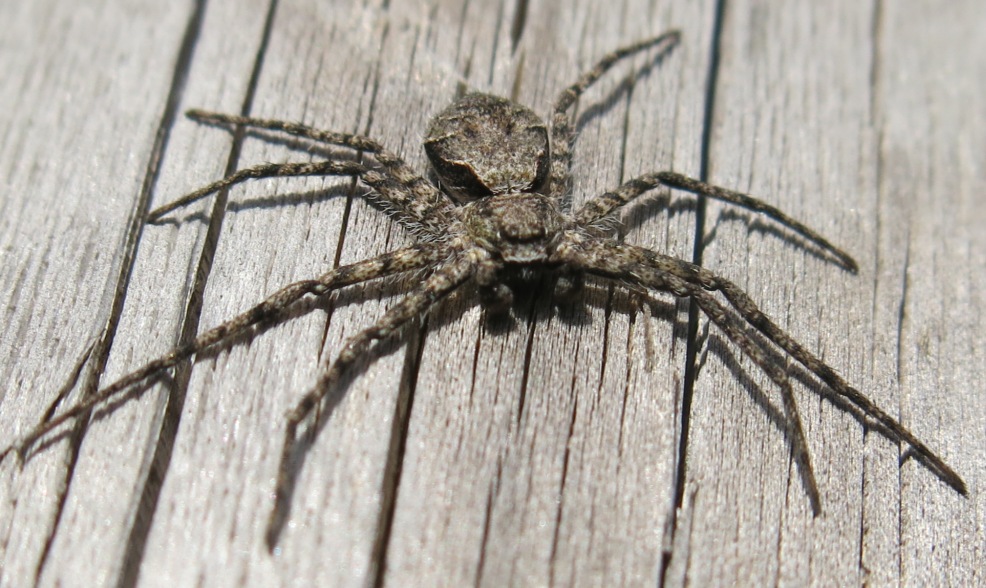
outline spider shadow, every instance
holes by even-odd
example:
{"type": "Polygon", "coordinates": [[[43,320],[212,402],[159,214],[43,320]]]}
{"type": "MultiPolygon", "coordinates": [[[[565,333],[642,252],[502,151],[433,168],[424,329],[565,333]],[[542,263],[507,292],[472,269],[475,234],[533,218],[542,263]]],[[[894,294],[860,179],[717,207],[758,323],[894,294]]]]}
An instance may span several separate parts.
{"type": "MultiPolygon", "coordinates": [[[[225,209],[226,213],[233,212],[281,208],[287,206],[295,207],[300,206],[311,206],[342,197],[346,198],[353,196],[355,200],[359,200],[351,185],[342,184],[313,190],[291,192],[274,196],[259,197],[242,200],[229,200],[225,209]]],[[[170,214],[165,217],[148,221],[148,225],[158,226],[165,225],[179,226],[191,223],[206,224],[210,221],[210,211],[201,211],[180,215],[170,214]]],[[[368,202],[373,206],[373,199],[362,199],[368,202]]]]}
{"type": "MultiPolygon", "coordinates": [[[[413,364],[405,362],[398,402],[406,408],[413,403],[413,377],[420,361],[419,351],[426,332],[436,331],[459,320],[462,313],[479,304],[477,289],[474,285],[467,285],[451,293],[441,304],[442,312],[428,314],[427,324],[413,323],[406,325],[393,336],[381,341],[367,353],[360,356],[342,375],[339,381],[324,397],[313,414],[299,428],[294,437],[286,440],[289,445],[286,463],[281,466],[287,478],[283,495],[277,497],[268,527],[266,540],[269,550],[275,548],[291,513],[298,478],[315,443],[344,399],[351,385],[378,361],[405,346],[413,364]]],[[[629,314],[640,311],[640,294],[605,282],[589,282],[577,300],[557,305],[543,285],[551,282],[551,275],[530,282],[528,289],[520,289],[511,307],[495,312],[485,312],[480,322],[484,333],[496,337],[503,336],[515,329],[557,319],[573,328],[590,325],[592,321],[587,306],[629,314]]],[[[651,306],[651,315],[673,320],[683,311],[674,302],[664,303],[650,299],[643,302],[651,306]]],[[[406,423],[395,418],[394,435],[406,436],[406,423]]]]}
{"type": "MultiPolygon", "coordinates": [[[[242,200],[230,199],[226,207],[226,212],[236,212],[255,209],[260,210],[280,208],[286,206],[309,206],[339,197],[345,197],[368,202],[374,208],[389,216],[388,211],[381,206],[378,198],[364,197],[359,187],[354,187],[351,176],[339,176],[325,175],[309,177],[322,178],[338,178],[341,183],[327,188],[290,192],[282,195],[257,197],[242,200]]],[[[278,145],[293,151],[306,153],[317,158],[342,162],[363,160],[362,152],[347,148],[284,135],[274,131],[247,127],[244,135],[270,144],[278,145]]],[[[209,212],[197,212],[180,216],[173,213],[147,222],[151,225],[172,225],[177,226],[188,222],[207,223],[209,219],[209,212]]],[[[223,129],[231,133],[235,132],[235,125],[212,121],[197,123],[223,129]]],[[[297,176],[291,179],[303,180],[307,176],[297,176]]],[[[288,179],[281,177],[272,177],[265,180],[288,179]]],[[[238,185],[227,189],[236,189],[238,185]]]]}
{"type": "MultiPolygon", "coordinates": [[[[720,333],[711,334],[712,321],[706,321],[702,330],[696,334],[696,348],[703,350],[696,359],[696,379],[706,365],[710,354],[716,356],[732,377],[743,389],[756,406],[764,413],[769,423],[783,435],[788,445],[791,458],[796,463],[802,488],[808,497],[812,495],[812,472],[808,468],[811,464],[802,464],[796,458],[796,440],[791,437],[792,425],[784,411],[775,406],[760,384],[756,382],[733,353],[729,339],[720,333]]],[[[640,303],[650,306],[652,318],[674,323],[673,336],[684,344],[688,338],[688,309],[690,298],[673,298],[674,302],[658,302],[650,291],[631,292],[624,288],[618,289],[629,294],[622,306],[613,305],[614,310],[631,313],[639,311],[640,303]],[[638,296],[639,300],[633,300],[633,296],[638,296]]],[[[758,342],[771,362],[783,364],[787,357],[766,345],[762,338],[758,337],[758,342]]],[[[807,373],[800,373],[799,381],[815,384],[807,373]]],[[[687,468],[687,453],[679,468],[687,468]]]]}
{"type": "Polygon", "coordinates": [[[627,234],[631,231],[642,230],[645,224],[662,215],[666,215],[670,219],[679,214],[690,212],[694,213],[697,209],[697,202],[693,200],[673,200],[669,190],[665,189],[658,193],[648,196],[629,206],[620,219],[615,221],[616,227],[623,234],[627,234]]]}
{"type": "MultiPolygon", "coordinates": [[[[621,79],[619,83],[600,100],[594,102],[590,105],[577,116],[574,124],[576,149],[579,136],[586,126],[596,119],[606,115],[622,101],[630,97],[638,81],[649,76],[653,70],[661,66],[678,45],[673,44],[664,48],[638,68],[632,70],[621,79]]],[[[563,199],[562,208],[567,212],[572,212],[572,199],[573,193],[570,189],[563,199]]]]}
{"type": "Polygon", "coordinates": [[[652,316],[664,318],[674,323],[680,310],[674,302],[667,303],[658,301],[642,290],[630,288],[611,280],[586,275],[581,291],[567,299],[558,299],[554,293],[555,282],[562,274],[548,270],[544,272],[535,280],[511,283],[515,296],[509,308],[497,309],[483,308],[484,315],[481,325],[484,334],[503,337],[515,329],[556,320],[569,328],[587,328],[595,321],[590,309],[600,310],[607,314],[613,312],[632,316],[641,312],[643,306],[647,305],[652,316]]]}
{"type": "MultiPolygon", "coordinates": [[[[797,382],[809,394],[829,403],[838,410],[849,415],[862,426],[864,437],[870,429],[896,444],[904,443],[891,430],[871,417],[863,410],[819,380],[813,373],[777,348],[758,332],[750,328],[750,333],[756,340],[768,362],[778,365],[784,365],[784,371],[793,382],[797,382]]],[[[810,472],[803,468],[794,455],[797,449],[796,440],[791,437],[790,423],[784,411],[775,407],[758,383],[751,377],[731,350],[732,346],[725,337],[716,335],[717,345],[708,345],[703,356],[710,352],[717,356],[730,372],[733,378],[741,384],[754,403],[764,412],[768,419],[787,439],[792,460],[798,465],[802,488],[810,496],[811,480],[810,472]]],[[[935,468],[930,466],[923,457],[909,447],[902,453],[899,466],[912,456],[935,473],[935,468]]],[[[706,361],[704,356],[699,367],[699,372],[706,361]]],[[[706,330],[711,324],[710,320],[706,325],[706,330]]]]}
{"type": "Polygon", "coordinates": [[[856,275],[859,271],[847,265],[833,254],[795,232],[775,223],[766,222],[755,213],[748,211],[744,213],[742,209],[731,208],[720,211],[712,228],[703,239],[702,248],[708,247],[715,240],[717,231],[723,222],[739,222],[746,225],[748,234],[756,233],[774,237],[779,240],[795,246],[814,258],[826,263],[836,265],[851,274],[856,275]]]}
{"type": "Polygon", "coordinates": [[[591,121],[609,112],[621,101],[629,97],[640,79],[649,77],[653,70],[661,66],[674,50],[678,47],[678,43],[674,43],[663,48],[639,67],[631,70],[601,101],[594,102],[577,117],[575,126],[577,133],[581,131],[591,121]]]}
{"type": "MultiPolygon", "coordinates": [[[[282,131],[246,126],[244,130],[244,137],[249,137],[265,143],[284,147],[291,151],[307,153],[313,156],[336,161],[360,161],[362,152],[352,148],[322,142],[286,134],[282,131]]],[[[238,125],[217,121],[207,120],[209,121],[194,121],[196,125],[200,125],[222,129],[233,135],[238,125]]]]}
{"type": "MultiPolygon", "coordinates": [[[[23,452],[18,451],[22,468],[26,466],[34,456],[39,455],[58,444],[67,440],[72,441],[73,449],[78,449],[84,437],[84,431],[93,423],[102,421],[130,402],[139,398],[159,383],[164,383],[170,387],[174,385],[174,379],[169,375],[163,373],[150,377],[145,381],[131,387],[123,394],[91,409],[88,419],[78,419],[62,425],[31,443],[23,452]]],[[[49,420],[47,416],[41,421],[42,425],[49,420]]],[[[168,394],[174,393],[174,389],[169,389],[168,394]]]]}
{"type": "MultiPolygon", "coordinates": [[[[293,437],[285,437],[284,461],[278,464],[279,469],[286,477],[286,483],[280,487],[282,494],[276,496],[265,535],[267,547],[272,551],[276,548],[285,525],[289,519],[297,486],[297,480],[303,469],[312,449],[321,433],[332,420],[332,416],[345,398],[352,383],[379,360],[394,353],[414,338],[409,332],[412,328],[406,327],[401,329],[399,334],[379,342],[370,353],[364,354],[342,373],[337,383],[321,400],[313,412],[299,426],[293,437]]],[[[409,383],[406,373],[407,362],[397,394],[397,404],[408,403],[409,383]]],[[[395,427],[404,427],[403,419],[395,418],[395,427]]],[[[391,472],[387,471],[384,476],[390,476],[391,472]]]]}
{"type": "Polygon", "coordinates": [[[482,328],[484,333],[494,336],[505,336],[523,324],[529,326],[556,318],[573,327],[582,327],[591,324],[592,318],[585,308],[591,295],[597,294],[593,284],[585,284],[582,291],[574,300],[566,301],[555,300],[553,295],[556,281],[561,275],[551,271],[545,271],[537,279],[529,281],[520,280],[508,282],[514,297],[508,308],[483,308],[482,328]]]}
{"type": "MultiPolygon", "coordinates": [[[[703,351],[696,374],[700,373],[705,365],[709,354],[715,355],[721,363],[730,373],[731,378],[738,383],[757,407],[762,411],[768,422],[782,434],[788,446],[789,460],[793,461],[798,470],[799,479],[805,495],[810,497],[818,490],[812,484],[813,475],[811,463],[803,463],[796,457],[798,444],[792,433],[795,424],[782,409],[777,408],[763,388],[742,365],[730,348],[730,343],[727,338],[721,335],[711,335],[706,332],[707,341],[702,347],[703,351]]],[[[765,353],[770,362],[784,362],[787,358],[775,353],[765,353]]],[[[791,418],[801,419],[800,413],[791,418]]],[[[683,466],[687,468],[687,454],[683,466]]],[[[706,322],[706,329],[710,327],[710,322],[706,322]]]]}
{"type": "MultiPolygon", "coordinates": [[[[728,208],[721,211],[704,236],[701,243],[702,249],[708,248],[716,241],[719,228],[726,222],[736,222],[745,224],[748,234],[756,233],[769,236],[800,249],[810,256],[823,262],[835,265],[852,274],[858,272],[831,253],[795,232],[781,225],[763,220],[754,212],[743,209],[728,208]]],[[[678,214],[697,211],[697,200],[682,200],[672,199],[671,190],[665,190],[658,195],[646,197],[626,210],[621,219],[613,221],[612,229],[624,234],[643,229],[646,224],[661,215],[667,214],[669,220],[678,214]]]]}

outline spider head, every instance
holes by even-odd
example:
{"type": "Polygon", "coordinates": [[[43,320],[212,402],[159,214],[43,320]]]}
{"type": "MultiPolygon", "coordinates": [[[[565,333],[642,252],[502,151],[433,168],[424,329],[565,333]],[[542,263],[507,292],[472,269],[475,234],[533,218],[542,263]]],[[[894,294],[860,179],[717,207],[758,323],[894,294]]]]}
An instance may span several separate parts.
{"type": "Polygon", "coordinates": [[[500,194],[472,202],[462,208],[462,219],[469,237],[476,243],[507,264],[535,264],[546,261],[560,232],[570,224],[558,208],[555,201],[540,194],[515,192],[508,194],[500,194]]]}
{"type": "Polygon", "coordinates": [[[432,119],[424,145],[427,154],[443,186],[455,198],[461,202],[468,202],[493,195],[514,192],[536,192],[542,188],[548,176],[550,164],[548,134],[545,124],[532,110],[506,99],[482,93],[472,93],[464,96],[432,119]]]}

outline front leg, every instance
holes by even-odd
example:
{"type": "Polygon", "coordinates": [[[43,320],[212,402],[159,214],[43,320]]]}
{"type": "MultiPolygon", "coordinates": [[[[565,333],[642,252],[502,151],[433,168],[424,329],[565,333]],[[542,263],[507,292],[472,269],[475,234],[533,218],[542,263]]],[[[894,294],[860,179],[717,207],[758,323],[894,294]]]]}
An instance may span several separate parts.
{"type": "Polygon", "coordinates": [[[441,235],[448,225],[453,205],[449,198],[424,178],[415,172],[399,157],[374,140],[361,135],[316,129],[306,125],[286,121],[248,117],[192,109],[185,113],[188,117],[200,123],[233,127],[238,126],[280,132],[311,141],[344,147],[370,154],[383,168],[386,176],[400,187],[381,194],[391,209],[410,224],[419,225],[427,232],[435,236],[441,235]]]}
{"type": "Polygon", "coordinates": [[[751,196],[714,185],[670,171],[663,171],[645,174],[624,183],[615,190],[604,194],[586,203],[575,215],[577,223],[582,226],[589,226],[598,223],[641,195],[661,185],[694,193],[712,198],[757,212],[780,223],[835,256],[841,265],[855,274],[858,270],[858,264],[850,255],[834,245],[820,234],[773,206],[751,196]]]}
{"type": "Polygon", "coordinates": [[[572,155],[576,134],[573,117],[569,110],[580,96],[614,65],[621,60],[658,45],[663,45],[657,59],[659,60],[678,44],[680,37],[679,31],[671,30],[660,35],[616,50],[601,58],[589,71],[585,72],[572,84],[566,88],[556,97],[551,117],[551,169],[549,185],[549,195],[559,201],[568,194],[572,155]]]}
{"type": "Polygon", "coordinates": [[[220,191],[249,180],[288,177],[353,176],[372,188],[386,209],[395,213],[398,220],[413,231],[420,230],[436,238],[446,229],[450,221],[445,216],[429,219],[426,223],[419,220],[417,213],[410,214],[407,202],[417,202],[417,196],[403,181],[388,174],[386,168],[380,170],[368,168],[360,163],[349,161],[321,161],[305,163],[267,163],[240,170],[220,180],[211,183],[149,213],[148,222],[155,222],[168,213],[220,191]],[[439,221],[446,224],[433,227],[439,221]]]}

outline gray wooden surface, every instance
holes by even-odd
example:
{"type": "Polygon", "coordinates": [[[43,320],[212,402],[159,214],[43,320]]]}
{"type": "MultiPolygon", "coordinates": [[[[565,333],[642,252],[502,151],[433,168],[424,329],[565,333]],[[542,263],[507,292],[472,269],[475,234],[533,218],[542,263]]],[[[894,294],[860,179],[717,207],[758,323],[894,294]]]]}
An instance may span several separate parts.
{"type": "MultiPolygon", "coordinates": [[[[574,199],[578,203],[646,170],[671,169],[710,180],[755,194],[807,222],[856,255],[862,270],[854,277],[769,222],[713,202],[704,210],[701,249],[703,264],[739,283],[782,325],[944,456],[969,483],[969,498],[956,494],[892,442],[824,399],[811,381],[796,388],[823,501],[823,516],[813,518],[778,412],[778,391],[713,328],[700,320],[697,377],[685,380],[688,305],[659,295],[651,305],[618,289],[590,288],[582,312],[559,315],[542,299],[506,329],[489,325],[468,291],[452,298],[352,379],[306,456],[278,551],[270,555],[262,544],[287,411],[315,380],[319,359],[381,314],[407,283],[354,288],[323,307],[198,363],[77,430],[68,427],[21,468],[12,458],[0,463],[0,586],[422,585],[982,584],[986,541],[986,373],[986,10],[978,0],[947,2],[676,2],[363,2],[211,0],[207,3],[91,0],[0,3],[0,302],[0,446],[6,447],[41,419],[90,343],[96,348],[67,403],[97,381],[105,384],[173,347],[181,337],[220,323],[284,284],[407,244],[411,237],[359,197],[364,189],[336,179],[263,182],[234,189],[224,215],[203,201],[157,225],[141,225],[140,213],[223,175],[227,167],[320,156],[198,125],[179,114],[190,106],[301,121],[323,128],[368,133],[424,169],[420,143],[428,118],[452,100],[459,85],[513,96],[544,114],[554,95],[604,52],[673,27],[682,29],[682,45],[658,67],[645,55],[617,68],[582,98],[574,199]],[[691,396],[683,461],[679,460],[686,386],[691,396]]],[[[696,200],[676,194],[669,209],[639,205],[627,217],[626,240],[689,259],[695,254],[696,200]]]]}

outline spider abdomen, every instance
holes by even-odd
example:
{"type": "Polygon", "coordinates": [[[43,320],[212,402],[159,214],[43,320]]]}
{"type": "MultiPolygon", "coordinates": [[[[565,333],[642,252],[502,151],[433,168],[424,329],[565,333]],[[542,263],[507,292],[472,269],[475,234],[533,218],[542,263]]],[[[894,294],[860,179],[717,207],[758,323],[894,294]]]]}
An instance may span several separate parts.
{"type": "Polygon", "coordinates": [[[423,146],[444,188],[460,202],[468,202],[492,195],[513,192],[535,192],[542,188],[548,176],[550,166],[548,132],[544,122],[529,108],[501,97],[479,93],[471,93],[458,100],[436,116],[431,124],[423,146]]]}

